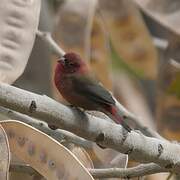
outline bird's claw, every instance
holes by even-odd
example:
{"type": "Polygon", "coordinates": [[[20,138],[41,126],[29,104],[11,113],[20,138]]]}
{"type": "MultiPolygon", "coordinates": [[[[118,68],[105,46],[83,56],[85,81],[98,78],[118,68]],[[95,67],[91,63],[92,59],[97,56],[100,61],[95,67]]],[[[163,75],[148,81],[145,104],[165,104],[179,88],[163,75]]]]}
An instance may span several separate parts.
{"type": "Polygon", "coordinates": [[[66,105],[71,108],[75,108],[75,106],[71,104],[66,105]]]}
{"type": "Polygon", "coordinates": [[[67,105],[69,107],[72,109],[77,110],[83,112],[85,112],[85,110],[79,107],[75,106],[71,104],[67,105]]]}

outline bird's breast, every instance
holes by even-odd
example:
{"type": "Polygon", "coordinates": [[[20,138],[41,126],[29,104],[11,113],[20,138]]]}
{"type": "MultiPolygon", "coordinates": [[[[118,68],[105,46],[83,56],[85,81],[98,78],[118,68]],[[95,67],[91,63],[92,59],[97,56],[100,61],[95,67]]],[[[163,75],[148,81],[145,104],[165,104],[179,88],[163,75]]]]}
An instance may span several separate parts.
{"type": "Polygon", "coordinates": [[[62,95],[62,96],[66,96],[69,92],[73,90],[73,86],[72,81],[71,79],[65,76],[64,76],[57,78],[55,83],[57,88],[60,92],[62,95]]]}
{"type": "Polygon", "coordinates": [[[59,91],[65,100],[67,101],[71,104],[77,107],[80,107],[87,110],[93,110],[97,109],[97,104],[93,102],[86,96],[84,96],[76,91],[75,86],[73,80],[69,77],[63,76],[65,77],[62,77],[57,80],[56,81],[56,86],[59,91]]]}

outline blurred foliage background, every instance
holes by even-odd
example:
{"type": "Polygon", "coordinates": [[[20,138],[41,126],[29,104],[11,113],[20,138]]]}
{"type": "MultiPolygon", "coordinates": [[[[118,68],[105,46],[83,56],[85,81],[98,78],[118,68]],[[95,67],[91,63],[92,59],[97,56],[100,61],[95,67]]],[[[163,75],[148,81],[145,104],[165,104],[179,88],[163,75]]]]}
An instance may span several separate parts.
{"type": "MultiPolygon", "coordinates": [[[[179,36],[180,30],[179,26],[180,4],[178,0],[171,1],[167,0],[149,1],[151,0],[115,0],[111,1],[107,0],[101,0],[97,1],[93,0],[43,0],[40,21],[39,29],[43,31],[47,31],[51,32],[55,41],[66,51],[76,51],[89,63],[92,68],[94,74],[109,90],[113,91],[118,100],[133,113],[141,117],[145,126],[158,130],[160,134],[169,139],[180,140],[180,64],[180,51],[179,36]]],[[[59,95],[54,87],[52,79],[54,67],[58,58],[52,54],[44,42],[37,38],[35,45],[24,74],[15,82],[16,85],[25,89],[42,94],[46,94],[59,100],[64,101],[59,95]]],[[[95,167],[108,167],[117,153],[111,150],[105,151],[99,149],[96,146],[93,151],[88,151],[95,167]]],[[[124,161],[121,166],[123,167],[125,163],[124,161]]],[[[159,175],[158,179],[162,178],[159,175]]]]}

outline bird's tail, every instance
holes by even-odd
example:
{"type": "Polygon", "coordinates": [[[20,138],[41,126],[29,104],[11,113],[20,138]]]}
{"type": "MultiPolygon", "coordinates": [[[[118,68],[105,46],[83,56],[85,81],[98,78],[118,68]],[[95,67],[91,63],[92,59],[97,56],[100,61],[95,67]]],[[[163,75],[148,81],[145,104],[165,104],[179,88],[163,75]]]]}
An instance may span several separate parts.
{"type": "Polygon", "coordinates": [[[120,124],[129,132],[131,132],[132,129],[127,125],[125,121],[120,112],[120,111],[117,106],[111,106],[109,110],[108,111],[107,115],[112,119],[118,124],[120,124]]]}

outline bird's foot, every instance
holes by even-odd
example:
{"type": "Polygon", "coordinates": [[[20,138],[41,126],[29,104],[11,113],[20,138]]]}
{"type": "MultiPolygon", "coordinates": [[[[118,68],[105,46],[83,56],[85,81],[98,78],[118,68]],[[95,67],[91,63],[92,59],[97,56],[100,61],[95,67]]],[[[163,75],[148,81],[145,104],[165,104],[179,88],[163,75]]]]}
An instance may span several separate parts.
{"type": "Polygon", "coordinates": [[[53,130],[59,129],[58,128],[58,126],[52,124],[48,124],[48,127],[53,130]]]}
{"type": "Polygon", "coordinates": [[[66,105],[71,108],[75,108],[77,107],[71,104],[66,105]]]}
{"type": "Polygon", "coordinates": [[[80,111],[84,113],[86,110],[82,108],[75,106],[71,104],[67,105],[67,106],[74,110],[76,110],[80,111]]]}
{"type": "Polygon", "coordinates": [[[71,104],[67,105],[67,106],[74,110],[79,110],[79,108],[71,104]]]}

